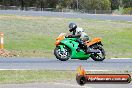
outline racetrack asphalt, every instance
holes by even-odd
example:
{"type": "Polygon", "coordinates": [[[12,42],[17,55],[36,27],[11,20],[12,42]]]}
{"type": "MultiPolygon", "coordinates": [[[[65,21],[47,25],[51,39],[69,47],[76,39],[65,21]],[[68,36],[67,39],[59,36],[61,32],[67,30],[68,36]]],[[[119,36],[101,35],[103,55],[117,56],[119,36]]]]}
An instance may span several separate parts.
{"type": "Polygon", "coordinates": [[[72,83],[57,83],[53,82],[49,83],[32,83],[18,84],[2,84],[1,83],[0,88],[132,88],[132,83],[128,84],[86,84],[83,86],[78,85],[75,81],[72,83]]]}
{"type": "Polygon", "coordinates": [[[106,71],[132,71],[132,59],[106,59],[102,62],[98,62],[91,60],[93,59],[83,60],[71,60],[71,59],[67,61],[60,61],[55,58],[0,58],[0,69],[3,70],[14,70],[12,69],[17,70],[76,70],[78,66],[82,65],[86,70],[94,71],[98,70],[103,71],[101,70],[106,71]]]}
{"type": "Polygon", "coordinates": [[[72,18],[82,18],[87,19],[85,18],[90,19],[102,20],[106,20],[121,21],[128,21],[132,22],[132,16],[130,15],[115,15],[101,14],[93,14],[81,13],[77,13],[63,12],[57,12],[43,11],[27,11],[13,10],[0,10],[0,14],[4,14],[2,15],[7,14],[12,14],[26,16],[42,16],[53,17],[57,17],[72,18]]]}

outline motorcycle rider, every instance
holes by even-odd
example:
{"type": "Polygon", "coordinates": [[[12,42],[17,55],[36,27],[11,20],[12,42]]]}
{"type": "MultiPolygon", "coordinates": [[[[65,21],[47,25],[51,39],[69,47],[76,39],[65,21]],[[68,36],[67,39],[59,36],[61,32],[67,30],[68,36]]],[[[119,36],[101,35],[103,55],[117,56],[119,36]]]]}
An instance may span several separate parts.
{"type": "Polygon", "coordinates": [[[92,49],[83,42],[90,40],[89,39],[89,38],[87,34],[85,33],[83,29],[78,27],[75,23],[70,23],[69,26],[69,31],[73,33],[72,34],[67,36],[67,37],[72,38],[79,38],[75,41],[79,43],[79,45],[77,49],[78,52],[80,49],[82,49],[86,52],[84,53],[94,53],[98,52],[92,49]]]}

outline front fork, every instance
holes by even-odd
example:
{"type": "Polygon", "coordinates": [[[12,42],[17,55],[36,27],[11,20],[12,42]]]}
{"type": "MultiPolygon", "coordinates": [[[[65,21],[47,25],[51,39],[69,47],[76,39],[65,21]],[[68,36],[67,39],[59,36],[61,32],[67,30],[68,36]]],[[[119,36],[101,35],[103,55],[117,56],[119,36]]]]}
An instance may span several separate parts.
{"type": "Polygon", "coordinates": [[[63,58],[67,56],[68,53],[67,52],[64,45],[60,45],[57,47],[60,47],[60,52],[58,53],[62,56],[60,57],[64,57],[63,58]]]}
{"type": "Polygon", "coordinates": [[[64,52],[64,46],[63,45],[59,45],[61,53],[62,52],[64,52]]]}

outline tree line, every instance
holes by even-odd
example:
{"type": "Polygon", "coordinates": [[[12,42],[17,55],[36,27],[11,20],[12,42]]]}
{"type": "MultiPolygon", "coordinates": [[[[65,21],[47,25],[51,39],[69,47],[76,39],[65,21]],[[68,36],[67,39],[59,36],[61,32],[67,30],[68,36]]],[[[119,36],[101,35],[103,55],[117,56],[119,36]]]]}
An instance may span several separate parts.
{"type": "Polygon", "coordinates": [[[5,6],[17,6],[21,7],[22,11],[25,7],[29,7],[44,8],[49,8],[64,9],[64,8],[78,10],[82,9],[89,10],[112,10],[119,9],[119,7],[128,8],[132,8],[132,0],[0,0],[0,5],[5,6]]]}

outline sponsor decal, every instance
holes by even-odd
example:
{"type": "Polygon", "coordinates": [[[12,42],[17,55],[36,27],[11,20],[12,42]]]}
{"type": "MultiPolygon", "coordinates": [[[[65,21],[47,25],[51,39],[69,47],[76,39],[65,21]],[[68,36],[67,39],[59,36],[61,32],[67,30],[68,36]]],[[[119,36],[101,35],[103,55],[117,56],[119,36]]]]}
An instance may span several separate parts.
{"type": "Polygon", "coordinates": [[[86,83],[117,83],[119,84],[122,83],[120,84],[125,83],[130,83],[131,82],[131,78],[130,74],[87,74],[86,71],[81,67],[83,66],[80,66],[77,71],[78,71],[77,75],[76,76],[76,80],[79,85],[84,85],[86,83]]]}

